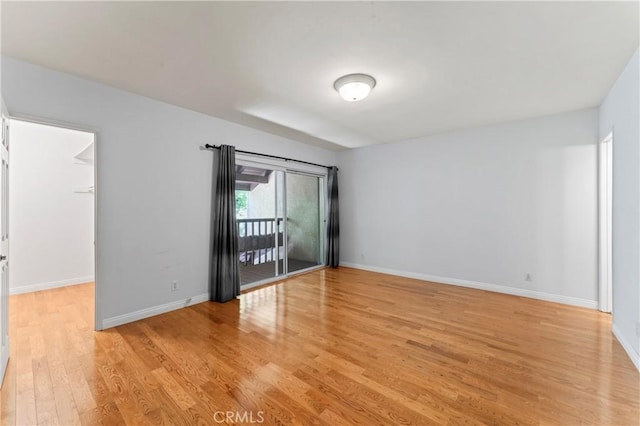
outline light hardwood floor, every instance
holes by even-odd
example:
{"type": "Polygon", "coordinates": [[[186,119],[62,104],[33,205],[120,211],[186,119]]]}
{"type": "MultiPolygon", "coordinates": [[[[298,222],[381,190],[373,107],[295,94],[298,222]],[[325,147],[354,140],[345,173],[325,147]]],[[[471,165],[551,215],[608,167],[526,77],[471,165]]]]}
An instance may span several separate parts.
{"type": "Polygon", "coordinates": [[[2,424],[136,424],[216,424],[231,412],[230,420],[269,424],[373,425],[378,424],[590,424],[607,425],[640,423],[640,376],[611,333],[610,317],[600,312],[534,300],[342,268],[321,270],[253,291],[228,304],[205,303],[101,332],[93,332],[93,286],[88,284],[10,297],[11,360],[1,394],[2,424]]]}

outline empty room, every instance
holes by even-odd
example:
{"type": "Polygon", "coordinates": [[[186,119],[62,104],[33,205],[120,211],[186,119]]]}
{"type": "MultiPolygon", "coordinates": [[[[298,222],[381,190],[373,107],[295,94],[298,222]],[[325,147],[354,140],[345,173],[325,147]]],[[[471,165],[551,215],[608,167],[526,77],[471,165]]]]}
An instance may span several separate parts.
{"type": "Polygon", "coordinates": [[[0,190],[0,425],[205,425],[228,424],[303,425],[426,425],[451,424],[640,425],[640,2],[502,2],[434,2],[2,1],[0,5],[2,126],[0,190]]]}

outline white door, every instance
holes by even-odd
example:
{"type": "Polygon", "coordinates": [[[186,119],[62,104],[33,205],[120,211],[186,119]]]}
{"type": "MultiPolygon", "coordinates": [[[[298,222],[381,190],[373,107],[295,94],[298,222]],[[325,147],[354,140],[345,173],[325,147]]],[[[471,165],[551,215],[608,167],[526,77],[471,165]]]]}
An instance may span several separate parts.
{"type": "Polygon", "coordinates": [[[6,108],[2,101],[2,113],[1,117],[2,127],[2,140],[0,146],[1,167],[0,174],[0,387],[4,377],[9,357],[8,314],[9,283],[8,280],[8,252],[9,246],[8,223],[8,195],[9,157],[8,153],[9,145],[9,120],[6,108]]]}

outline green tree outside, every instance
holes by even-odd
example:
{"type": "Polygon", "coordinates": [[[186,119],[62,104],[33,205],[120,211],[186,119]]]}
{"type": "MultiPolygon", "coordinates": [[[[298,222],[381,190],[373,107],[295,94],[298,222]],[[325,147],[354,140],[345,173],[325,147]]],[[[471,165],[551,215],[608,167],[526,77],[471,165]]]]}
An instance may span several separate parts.
{"type": "Polygon", "coordinates": [[[247,191],[243,191],[235,190],[236,212],[236,219],[243,219],[247,218],[247,210],[248,206],[247,191]]]}

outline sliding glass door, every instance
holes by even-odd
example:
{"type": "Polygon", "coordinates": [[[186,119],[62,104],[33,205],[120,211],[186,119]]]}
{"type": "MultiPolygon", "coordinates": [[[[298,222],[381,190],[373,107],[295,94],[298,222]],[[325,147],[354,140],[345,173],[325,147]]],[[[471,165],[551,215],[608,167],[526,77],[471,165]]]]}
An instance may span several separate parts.
{"type": "Polygon", "coordinates": [[[317,176],[288,172],[286,176],[287,239],[287,260],[288,272],[293,272],[317,266],[322,264],[322,239],[323,233],[321,229],[323,225],[321,196],[323,192],[321,186],[322,179],[317,176]]]}
{"type": "Polygon", "coordinates": [[[238,162],[236,169],[236,214],[238,225],[239,268],[242,286],[269,281],[287,274],[323,265],[324,205],[324,177],[246,162],[238,162]]]}
{"type": "Polygon", "coordinates": [[[266,168],[236,165],[236,217],[238,225],[238,242],[241,285],[264,280],[284,274],[283,260],[285,256],[284,241],[283,205],[280,193],[284,176],[283,172],[266,168]]]}

